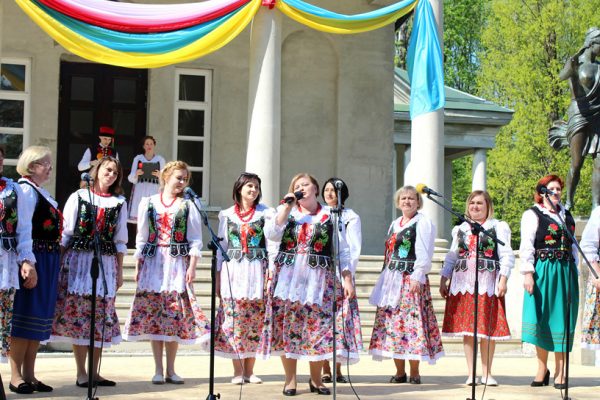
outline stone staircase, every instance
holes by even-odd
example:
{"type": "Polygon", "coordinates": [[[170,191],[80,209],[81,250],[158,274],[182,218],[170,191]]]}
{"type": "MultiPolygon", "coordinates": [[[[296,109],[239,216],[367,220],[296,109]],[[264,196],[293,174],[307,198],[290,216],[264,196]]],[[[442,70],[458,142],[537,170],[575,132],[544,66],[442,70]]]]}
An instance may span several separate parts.
{"type": "MultiPolygon", "coordinates": [[[[375,256],[363,255],[360,260],[356,273],[356,289],[361,317],[364,346],[368,348],[373,325],[376,307],[369,304],[368,299],[372,289],[378,278],[383,261],[383,256],[375,256]]],[[[124,286],[118,291],[116,306],[122,329],[135,293],[134,268],[134,260],[131,252],[124,258],[124,286]]],[[[210,292],[211,288],[210,277],[210,252],[204,252],[198,268],[194,285],[195,291],[200,304],[205,313],[209,316],[210,310],[210,292]]],[[[441,329],[445,305],[445,301],[439,294],[440,269],[446,250],[440,249],[435,252],[433,269],[429,276],[434,309],[441,329]]],[[[149,343],[130,343],[124,342],[120,345],[106,350],[108,351],[123,352],[150,351],[149,343]]],[[[513,339],[508,341],[498,342],[496,352],[520,352],[521,348],[520,339],[513,339]]],[[[446,353],[462,353],[462,339],[442,338],[446,353]]],[[[195,350],[195,346],[186,346],[181,349],[195,350]]]]}

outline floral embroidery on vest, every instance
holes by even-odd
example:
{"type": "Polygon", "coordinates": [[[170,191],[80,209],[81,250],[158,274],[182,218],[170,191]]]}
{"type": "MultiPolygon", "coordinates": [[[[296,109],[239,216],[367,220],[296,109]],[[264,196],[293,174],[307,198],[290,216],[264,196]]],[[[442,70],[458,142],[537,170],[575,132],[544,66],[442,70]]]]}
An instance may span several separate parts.
{"type": "Polygon", "coordinates": [[[417,222],[398,232],[391,232],[385,244],[385,250],[384,263],[382,271],[386,269],[395,270],[402,272],[406,272],[411,275],[414,270],[414,265],[416,258],[414,247],[416,240],[416,230],[417,222]]]}
{"type": "MultiPolygon", "coordinates": [[[[170,254],[172,257],[183,256],[188,256],[190,248],[187,239],[187,224],[189,212],[189,208],[188,201],[182,201],[174,218],[172,227],[169,228],[171,232],[169,245],[170,249],[170,254]]],[[[149,232],[148,239],[142,251],[142,255],[149,257],[155,256],[158,243],[158,239],[159,229],[169,229],[168,224],[169,226],[168,210],[159,217],[151,201],[148,204],[147,214],[149,221],[149,232]]]]}
{"type": "Polygon", "coordinates": [[[102,208],[94,206],[89,202],[84,200],[78,194],[78,213],[76,225],[73,236],[71,239],[70,247],[78,251],[89,251],[93,250],[93,236],[95,232],[95,228],[99,231],[100,239],[101,255],[116,255],[116,246],[113,240],[115,231],[118,221],[119,214],[124,202],[119,202],[116,206],[112,207],[102,208]],[[93,213],[92,207],[96,207],[96,222],[93,221],[93,213]]]}
{"type": "Polygon", "coordinates": [[[28,184],[37,194],[37,200],[32,220],[32,230],[33,250],[41,252],[56,252],[60,250],[60,240],[62,232],[62,213],[49,202],[44,196],[31,182],[26,179],[20,179],[19,183],[28,184]]]}
{"type": "Polygon", "coordinates": [[[267,254],[264,233],[264,216],[253,222],[239,224],[228,218],[227,221],[228,229],[227,227],[229,247],[227,251],[229,257],[238,261],[245,257],[250,261],[257,260],[267,260],[267,254]]]}
{"type": "Polygon", "coordinates": [[[275,260],[280,264],[291,266],[293,265],[297,254],[308,254],[308,265],[313,268],[327,268],[331,266],[331,244],[330,239],[333,232],[333,225],[329,214],[324,214],[319,221],[313,224],[308,223],[298,224],[293,216],[288,216],[288,223],[284,231],[281,242],[279,252],[275,260]]]}
{"type": "MultiPolygon", "coordinates": [[[[499,260],[499,256],[497,250],[497,246],[493,239],[484,234],[479,234],[480,239],[478,255],[478,271],[486,270],[492,272],[500,269],[499,260]]],[[[459,229],[457,234],[458,244],[458,260],[454,267],[454,271],[466,271],[468,268],[467,260],[471,258],[475,259],[476,236],[474,235],[465,233],[464,231],[459,229]]],[[[495,227],[489,229],[490,233],[495,236],[495,227]]]]}
{"type": "MultiPolygon", "coordinates": [[[[16,206],[17,208],[17,194],[13,187],[14,183],[10,182],[10,193],[5,197],[0,199],[0,237],[2,248],[6,251],[11,251],[16,252],[16,232],[18,220],[16,206]]],[[[0,180],[4,182],[1,178],[0,180]]]]}

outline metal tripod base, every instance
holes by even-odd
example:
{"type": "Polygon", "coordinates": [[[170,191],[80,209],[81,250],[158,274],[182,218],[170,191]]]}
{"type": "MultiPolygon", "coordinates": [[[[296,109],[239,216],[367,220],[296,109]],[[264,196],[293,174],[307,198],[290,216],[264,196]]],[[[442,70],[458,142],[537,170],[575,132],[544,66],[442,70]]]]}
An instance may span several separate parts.
{"type": "Polygon", "coordinates": [[[209,400],[213,400],[220,399],[220,394],[218,393],[216,394],[209,394],[206,399],[209,400]]]}

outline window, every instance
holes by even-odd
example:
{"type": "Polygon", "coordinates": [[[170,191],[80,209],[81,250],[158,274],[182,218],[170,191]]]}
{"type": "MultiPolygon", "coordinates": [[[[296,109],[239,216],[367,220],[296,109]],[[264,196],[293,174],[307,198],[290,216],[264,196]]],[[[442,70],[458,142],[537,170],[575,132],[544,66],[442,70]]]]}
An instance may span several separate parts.
{"type": "Polygon", "coordinates": [[[2,58],[0,62],[0,145],[4,146],[5,151],[4,170],[4,175],[14,179],[18,178],[16,167],[17,160],[24,147],[28,146],[29,136],[30,84],[30,61],[26,59],[2,58]]]}
{"type": "Polygon", "coordinates": [[[211,100],[212,72],[208,70],[190,69],[176,69],[175,120],[174,128],[175,142],[173,159],[185,161],[190,167],[192,178],[191,187],[204,201],[208,201],[210,148],[211,110],[211,100]]]}

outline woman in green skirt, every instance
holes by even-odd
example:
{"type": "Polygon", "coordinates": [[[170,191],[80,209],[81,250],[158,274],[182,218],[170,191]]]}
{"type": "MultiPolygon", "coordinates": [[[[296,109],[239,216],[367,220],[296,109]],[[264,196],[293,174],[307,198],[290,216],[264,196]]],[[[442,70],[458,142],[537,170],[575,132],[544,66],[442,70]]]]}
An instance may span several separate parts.
{"type": "Polygon", "coordinates": [[[572,350],[578,307],[577,251],[565,229],[569,229],[573,234],[575,227],[574,219],[571,214],[559,204],[564,183],[559,176],[548,175],[539,180],[534,197],[536,204],[523,214],[521,222],[521,242],[520,246],[521,272],[524,276],[524,299],[522,325],[522,341],[536,345],[538,367],[536,376],[531,386],[548,386],[550,373],[547,367],[548,353],[555,352],[554,388],[564,389],[564,364],[565,352],[572,350]],[[567,351],[566,314],[570,304],[569,347],[567,351]],[[552,192],[551,196],[542,195],[544,187],[552,192]],[[552,203],[556,205],[558,216],[554,209],[552,203]]]}

